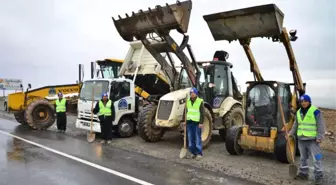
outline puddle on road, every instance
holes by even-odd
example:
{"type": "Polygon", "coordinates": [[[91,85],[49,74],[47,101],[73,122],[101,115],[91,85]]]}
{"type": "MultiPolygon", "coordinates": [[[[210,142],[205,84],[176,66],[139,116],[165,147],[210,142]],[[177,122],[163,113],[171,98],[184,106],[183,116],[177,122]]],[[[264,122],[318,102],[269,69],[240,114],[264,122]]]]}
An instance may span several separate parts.
{"type": "Polygon", "coordinates": [[[22,162],[27,163],[34,161],[34,159],[39,158],[37,159],[47,161],[50,160],[50,159],[38,151],[33,151],[35,150],[39,150],[41,149],[37,147],[32,145],[29,145],[18,139],[14,138],[12,138],[7,144],[7,149],[6,147],[7,153],[6,151],[8,161],[18,161],[22,162]]]}

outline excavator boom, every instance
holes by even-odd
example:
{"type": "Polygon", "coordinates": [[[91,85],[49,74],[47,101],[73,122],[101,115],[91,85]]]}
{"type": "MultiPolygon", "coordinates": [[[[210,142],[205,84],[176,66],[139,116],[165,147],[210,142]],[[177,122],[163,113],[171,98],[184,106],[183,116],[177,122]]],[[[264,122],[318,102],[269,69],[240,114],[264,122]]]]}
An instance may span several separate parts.
{"type": "Polygon", "coordinates": [[[189,22],[192,5],[191,0],[181,2],[178,1],[174,4],[163,6],[158,5],[153,9],[150,8],[146,11],[141,10],[137,13],[132,12],[130,17],[127,13],[125,18],[121,18],[120,15],[118,20],[112,18],[115,26],[121,37],[126,41],[140,40],[141,40],[145,47],[158,62],[167,75],[171,82],[174,83],[170,85],[175,89],[177,88],[178,74],[175,65],[170,56],[169,53],[174,53],[179,59],[186,70],[189,78],[194,86],[196,85],[196,69],[194,67],[196,64],[195,59],[188,44],[188,36],[185,35],[188,29],[189,22]],[[175,29],[184,36],[182,44],[178,45],[170,35],[169,32],[175,29]],[[192,64],[189,59],[183,51],[186,47],[193,62],[192,64]],[[162,57],[161,53],[168,54],[169,64],[164,57],[162,57]],[[158,41],[154,43],[149,41],[150,39],[158,41]],[[154,38],[154,32],[158,37],[154,38]]]}

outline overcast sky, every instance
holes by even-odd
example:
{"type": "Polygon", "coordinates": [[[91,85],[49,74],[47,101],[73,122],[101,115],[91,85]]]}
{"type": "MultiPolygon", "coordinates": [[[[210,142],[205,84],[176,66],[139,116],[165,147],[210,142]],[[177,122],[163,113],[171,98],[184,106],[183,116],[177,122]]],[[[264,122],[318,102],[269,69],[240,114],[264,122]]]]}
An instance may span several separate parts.
{"type": "MultiPolygon", "coordinates": [[[[85,76],[87,80],[90,76],[89,70],[91,61],[112,57],[123,59],[127,52],[129,45],[120,37],[115,28],[111,17],[120,14],[123,18],[126,13],[154,7],[158,4],[175,3],[175,0],[125,0],[121,1],[105,0],[22,0],[0,0],[0,78],[21,78],[25,84],[30,82],[34,88],[47,85],[74,83],[78,78],[78,63],[85,64],[85,76]]],[[[336,54],[335,11],[335,0],[279,0],[275,3],[285,14],[284,24],[288,29],[297,29],[299,38],[293,45],[296,57],[303,80],[307,83],[307,94],[311,95],[316,104],[335,107],[336,100],[335,65],[336,54]]],[[[253,79],[249,69],[249,63],[241,46],[236,41],[230,44],[225,41],[215,42],[202,16],[208,14],[267,3],[272,3],[276,1],[260,0],[194,0],[189,27],[190,43],[198,60],[210,60],[216,50],[227,50],[230,55],[229,61],[234,64],[233,71],[241,87],[245,89],[245,81],[253,79]]],[[[274,43],[269,40],[254,39],[251,45],[260,69],[265,79],[274,79],[282,81],[291,82],[292,78],[289,68],[287,55],[281,44],[274,43]]]]}

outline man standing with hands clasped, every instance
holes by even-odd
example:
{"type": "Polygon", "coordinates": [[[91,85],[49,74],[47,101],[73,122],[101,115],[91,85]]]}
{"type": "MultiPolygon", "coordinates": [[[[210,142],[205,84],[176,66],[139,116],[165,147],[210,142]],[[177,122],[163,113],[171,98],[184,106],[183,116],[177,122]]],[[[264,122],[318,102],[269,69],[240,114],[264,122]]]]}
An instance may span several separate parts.
{"type": "Polygon", "coordinates": [[[99,101],[98,102],[95,107],[92,111],[95,115],[96,114],[98,113],[98,117],[100,121],[101,132],[102,134],[103,140],[100,142],[102,143],[106,143],[110,144],[112,140],[113,135],[112,134],[112,124],[115,118],[115,112],[112,100],[108,99],[108,95],[109,94],[105,93],[102,95],[102,99],[99,101]]]}
{"type": "Polygon", "coordinates": [[[60,91],[58,94],[58,100],[57,98],[55,102],[56,106],[57,124],[57,128],[59,132],[63,132],[63,134],[66,130],[67,122],[66,108],[67,104],[67,101],[64,97],[63,99],[63,95],[60,91]]]}
{"type": "Polygon", "coordinates": [[[321,163],[322,159],[322,155],[320,145],[324,137],[325,129],[325,125],[321,111],[316,107],[311,104],[311,99],[308,95],[304,95],[300,97],[301,108],[297,112],[295,121],[291,131],[289,132],[289,136],[297,135],[298,141],[298,145],[300,153],[300,165],[299,172],[294,179],[308,180],[309,171],[308,160],[309,156],[313,157],[314,163],[314,170],[315,184],[318,185],[322,184],[323,176],[322,164],[321,163]]]}
{"type": "Polygon", "coordinates": [[[187,113],[186,123],[182,123],[187,125],[187,133],[189,150],[192,155],[191,158],[201,159],[203,154],[202,151],[202,141],[201,136],[203,127],[203,123],[204,109],[203,99],[198,97],[198,93],[197,89],[193,87],[190,91],[190,97],[191,98],[187,99],[186,106],[186,115],[187,113]]]}

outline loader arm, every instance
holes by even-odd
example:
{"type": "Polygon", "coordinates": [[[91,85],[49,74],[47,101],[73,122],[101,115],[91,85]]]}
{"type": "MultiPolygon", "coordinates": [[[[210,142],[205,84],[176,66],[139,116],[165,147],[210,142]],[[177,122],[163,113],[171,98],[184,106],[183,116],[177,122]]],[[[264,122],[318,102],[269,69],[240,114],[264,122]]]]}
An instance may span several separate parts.
{"type": "Polygon", "coordinates": [[[188,29],[190,15],[192,7],[192,3],[190,0],[182,2],[178,2],[174,4],[163,6],[157,5],[154,10],[150,8],[146,11],[141,10],[137,13],[132,12],[131,17],[126,14],[126,18],[121,18],[120,15],[118,20],[116,20],[112,17],[115,26],[120,35],[124,40],[129,42],[134,40],[134,38],[141,41],[145,47],[157,61],[161,65],[162,69],[167,75],[171,82],[174,90],[178,89],[178,79],[179,75],[176,71],[176,67],[170,56],[167,57],[169,62],[160,54],[165,52],[166,54],[173,53],[178,57],[184,67],[193,86],[195,86],[197,82],[196,74],[196,70],[189,59],[183,51],[187,47],[189,53],[193,61],[194,57],[188,44],[189,37],[185,35],[188,29]],[[179,33],[183,34],[183,41],[179,46],[169,34],[170,31],[176,29],[179,33]],[[158,41],[152,44],[149,39],[158,41]],[[154,32],[158,37],[153,37],[154,32]]]}
{"type": "Polygon", "coordinates": [[[283,27],[282,30],[281,37],[281,41],[283,44],[286,50],[289,60],[289,64],[291,72],[292,72],[295,89],[299,94],[299,96],[302,96],[305,92],[305,87],[301,77],[297,63],[295,57],[294,52],[291,45],[291,41],[287,31],[285,27],[283,27]]]}
{"type": "Polygon", "coordinates": [[[263,77],[262,76],[260,71],[253,54],[251,50],[250,45],[251,39],[239,39],[239,41],[243,48],[248,59],[250,63],[250,70],[253,74],[254,76],[254,80],[257,81],[264,81],[263,77]]]}

